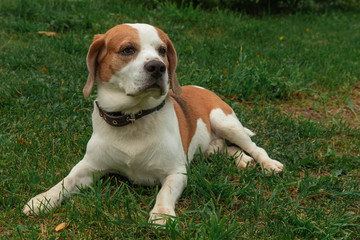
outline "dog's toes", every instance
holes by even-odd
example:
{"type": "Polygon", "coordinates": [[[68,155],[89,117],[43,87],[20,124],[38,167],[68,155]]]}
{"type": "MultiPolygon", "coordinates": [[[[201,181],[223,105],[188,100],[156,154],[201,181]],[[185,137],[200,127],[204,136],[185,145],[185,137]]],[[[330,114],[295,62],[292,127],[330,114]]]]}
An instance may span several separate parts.
{"type": "Polygon", "coordinates": [[[150,214],[149,223],[155,224],[153,225],[157,227],[165,226],[168,220],[176,216],[174,209],[162,208],[160,209],[153,209],[150,214]]]}
{"type": "Polygon", "coordinates": [[[276,160],[273,160],[271,159],[262,164],[263,171],[268,174],[278,173],[282,171],[283,169],[283,164],[276,160]]]}
{"type": "Polygon", "coordinates": [[[31,208],[27,205],[25,205],[22,210],[24,214],[26,214],[28,216],[32,214],[33,212],[31,208]]]}
{"type": "Polygon", "coordinates": [[[242,168],[250,167],[254,167],[255,166],[255,162],[253,158],[247,155],[242,153],[239,157],[236,158],[235,162],[237,167],[242,168]]]}
{"type": "Polygon", "coordinates": [[[168,217],[159,215],[158,214],[154,214],[150,217],[149,222],[151,223],[156,227],[163,227],[165,226],[168,219],[168,217]]]}
{"type": "Polygon", "coordinates": [[[23,213],[29,216],[30,215],[37,215],[41,212],[47,213],[51,211],[52,209],[56,207],[56,206],[55,202],[50,199],[47,199],[45,195],[40,194],[30,200],[24,207],[22,211],[23,211],[23,213]]]}

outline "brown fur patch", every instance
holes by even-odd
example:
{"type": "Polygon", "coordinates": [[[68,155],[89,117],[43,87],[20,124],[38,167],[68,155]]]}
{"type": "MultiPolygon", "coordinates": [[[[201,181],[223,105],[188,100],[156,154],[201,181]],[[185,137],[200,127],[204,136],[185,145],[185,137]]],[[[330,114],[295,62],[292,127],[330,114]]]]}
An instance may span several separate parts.
{"type": "Polygon", "coordinates": [[[129,62],[136,58],[137,54],[141,49],[138,31],[133,27],[126,25],[117,25],[104,34],[98,34],[94,36],[93,42],[90,47],[87,56],[87,64],[89,72],[88,78],[85,86],[83,92],[85,98],[89,97],[96,79],[96,74],[99,73],[100,80],[104,82],[108,82],[113,74],[124,67],[129,62]],[[135,55],[127,56],[122,55],[118,52],[125,46],[131,46],[138,50],[135,55]]]}
{"type": "Polygon", "coordinates": [[[138,32],[135,28],[128,25],[118,25],[108,31],[105,35],[105,44],[101,51],[98,55],[98,68],[100,80],[104,82],[108,82],[113,74],[121,69],[137,57],[137,53],[141,51],[140,40],[138,32]],[[129,56],[125,56],[118,53],[126,46],[133,46],[136,50],[136,54],[129,56]]]}
{"type": "Polygon", "coordinates": [[[209,116],[212,110],[220,108],[227,115],[232,114],[234,110],[223,101],[215,94],[209,90],[200,88],[193,86],[183,86],[181,95],[177,95],[170,91],[170,97],[174,104],[175,111],[178,119],[181,138],[183,146],[184,152],[187,153],[190,144],[192,139],[195,134],[197,126],[197,121],[200,117],[203,120],[207,127],[208,132],[211,133],[211,129],[209,116]]]}

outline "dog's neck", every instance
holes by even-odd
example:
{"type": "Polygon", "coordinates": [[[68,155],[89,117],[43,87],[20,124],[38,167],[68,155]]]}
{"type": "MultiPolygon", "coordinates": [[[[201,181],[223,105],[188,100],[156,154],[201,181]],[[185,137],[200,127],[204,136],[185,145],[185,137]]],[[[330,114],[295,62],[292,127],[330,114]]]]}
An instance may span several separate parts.
{"type": "Polygon", "coordinates": [[[110,125],[116,127],[120,127],[125,126],[132,123],[135,123],[135,121],[145,116],[155,112],[161,109],[165,104],[165,100],[163,100],[163,102],[159,105],[153,108],[140,111],[134,114],[126,114],[122,112],[107,112],[102,109],[99,105],[98,101],[95,101],[97,107],[99,112],[100,117],[102,117],[106,123],[107,122],[110,125]]]}

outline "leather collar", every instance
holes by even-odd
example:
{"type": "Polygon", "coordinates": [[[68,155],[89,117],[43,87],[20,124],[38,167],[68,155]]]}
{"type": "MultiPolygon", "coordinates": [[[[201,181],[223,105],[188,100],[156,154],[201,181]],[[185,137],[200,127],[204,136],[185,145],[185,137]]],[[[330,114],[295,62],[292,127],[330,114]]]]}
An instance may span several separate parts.
{"type": "Polygon", "coordinates": [[[96,105],[98,108],[100,117],[101,117],[110,125],[116,127],[120,127],[125,126],[131,123],[134,123],[136,120],[161,109],[165,104],[165,99],[161,104],[154,108],[140,111],[138,113],[132,114],[125,114],[121,112],[107,112],[100,108],[100,107],[97,101],[95,101],[96,105]]]}

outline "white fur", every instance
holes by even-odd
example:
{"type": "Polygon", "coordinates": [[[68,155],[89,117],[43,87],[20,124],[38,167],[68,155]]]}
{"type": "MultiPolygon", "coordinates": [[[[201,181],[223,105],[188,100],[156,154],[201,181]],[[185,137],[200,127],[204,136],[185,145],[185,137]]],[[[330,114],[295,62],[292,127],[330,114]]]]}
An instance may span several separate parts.
{"type": "Polygon", "coordinates": [[[193,138],[190,144],[187,155],[188,155],[188,159],[189,163],[192,161],[194,154],[200,153],[200,149],[205,151],[208,147],[210,143],[211,137],[207,130],[207,129],[206,125],[202,119],[198,119],[197,122],[197,128],[193,138]]]}
{"type": "MultiPolygon", "coordinates": [[[[245,167],[253,163],[253,157],[265,170],[278,172],[282,170],[282,164],[277,161],[270,159],[266,152],[251,141],[250,136],[255,134],[243,127],[234,114],[228,116],[220,109],[213,109],[210,115],[211,131],[210,135],[203,119],[197,119],[197,127],[186,154],[183,149],[178,122],[173,103],[167,95],[168,85],[166,89],[166,94],[162,95],[155,91],[137,93],[143,84],[146,74],[143,68],[145,62],[154,59],[162,59],[156,50],[162,43],[156,31],[152,26],[143,24],[130,25],[138,30],[140,38],[141,50],[136,59],[114,74],[108,83],[101,82],[98,78],[98,101],[101,107],[108,111],[118,111],[135,112],[157,106],[165,99],[165,106],[158,111],[137,120],[132,124],[118,128],[108,125],[99,115],[98,110],[94,103],[94,110],[92,115],[93,133],[88,143],[85,156],[62,181],[46,192],[40,194],[30,200],[23,209],[25,214],[36,214],[40,211],[48,211],[60,205],[61,201],[75,192],[79,191],[78,186],[84,188],[93,184],[93,174],[101,176],[112,172],[122,174],[137,183],[148,185],[161,184],[162,186],[156,198],[155,206],[150,213],[150,220],[159,224],[165,224],[167,218],[163,215],[175,216],[175,204],[187,184],[186,165],[200,149],[205,152],[212,153],[216,151],[227,152],[230,156],[234,156],[236,164],[240,167],[245,167]],[[224,144],[224,138],[235,144],[227,148],[224,144]],[[251,154],[252,158],[241,152],[240,148],[251,154]],[[129,97],[129,93],[136,94],[129,97]]],[[[167,73],[162,80],[168,82],[167,73]]],[[[207,104],[205,103],[192,103],[196,104],[207,104]]]]}

